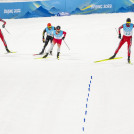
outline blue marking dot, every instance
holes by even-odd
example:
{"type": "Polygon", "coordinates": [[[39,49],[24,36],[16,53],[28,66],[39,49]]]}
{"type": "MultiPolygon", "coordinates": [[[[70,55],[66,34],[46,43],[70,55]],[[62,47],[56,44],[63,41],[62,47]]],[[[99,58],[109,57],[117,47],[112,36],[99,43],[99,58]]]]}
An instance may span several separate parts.
{"type": "Polygon", "coordinates": [[[84,121],[85,123],[85,119],[84,117],[84,121]]]}
{"type": "Polygon", "coordinates": [[[88,92],[88,96],[89,98],[89,94],[88,92]]]}
{"type": "Polygon", "coordinates": [[[89,83],[89,87],[90,89],[90,85],[89,83]]]}
{"type": "Polygon", "coordinates": [[[82,127],[83,132],[84,131],[84,127],[82,127]]]}
{"type": "Polygon", "coordinates": [[[91,78],[92,80],[92,75],[91,78]]]}
{"type": "Polygon", "coordinates": [[[88,91],[90,91],[90,88],[88,88],[88,91]]]}
{"type": "Polygon", "coordinates": [[[88,99],[87,97],[87,101],[88,103],[88,99]]]}
{"type": "Polygon", "coordinates": [[[85,111],[85,115],[87,115],[87,111],[85,111]]]}
{"type": "Polygon", "coordinates": [[[87,105],[86,103],[86,107],[87,109],[87,105]]]}

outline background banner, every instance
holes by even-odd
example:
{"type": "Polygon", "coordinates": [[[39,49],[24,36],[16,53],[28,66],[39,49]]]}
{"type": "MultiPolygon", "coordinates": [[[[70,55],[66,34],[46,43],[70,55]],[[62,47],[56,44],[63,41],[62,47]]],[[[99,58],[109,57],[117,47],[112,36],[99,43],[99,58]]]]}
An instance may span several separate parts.
{"type": "Polygon", "coordinates": [[[92,0],[46,0],[42,1],[38,1],[20,2],[4,2],[6,3],[1,2],[0,5],[0,18],[5,19],[12,19],[23,18],[42,17],[48,17],[57,15],[60,16],[66,15],[75,14],[83,14],[102,13],[110,13],[129,12],[134,12],[134,0],[92,0]]]}

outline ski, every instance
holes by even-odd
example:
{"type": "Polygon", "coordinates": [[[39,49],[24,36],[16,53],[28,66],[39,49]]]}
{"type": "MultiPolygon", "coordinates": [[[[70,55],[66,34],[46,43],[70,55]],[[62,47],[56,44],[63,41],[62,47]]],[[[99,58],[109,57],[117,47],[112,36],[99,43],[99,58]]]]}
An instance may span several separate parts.
{"type": "Polygon", "coordinates": [[[16,53],[17,52],[8,52],[4,54],[16,53]]]}
{"type": "Polygon", "coordinates": [[[38,54],[33,54],[33,56],[40,55],[38,54]]]}
{"type": "Polygon", "coordinates": [[[39,57],[34,59],[46,59],[51,57],[42,58],[44,57],[39,57]]]}
{"type": "Polygon", "coordinates": [[[106,61],[111,60],[120,59],[124,57],[115,57],[117,58],[109,59],[105,59],[97,61],[94,61],[94,63],[96,63],[106,61]]]}
{"type": "Polygon", "coordinates": [[[40,55],[44,55],[42,54],[33,54],[33,56],[40,55]]]}
{"type": "Polygon", "coordinates": [[[40,58],[34,58],[37,59],[43,59],[43,57],[38,57],[40,58]]]}
{"type": "MultiPolygon", "coordinates": [[[[33,54],[33,56],[42,55],[46,54],[44,53],[42,54],[33,54]]],[[[48,54],[51,55],[52,55],[52,53],[48,54]]]]}
{"type": "Polygon", "coordinates": [[[128,64],[132,65],[134,64],[130,62],[128,64]]]}

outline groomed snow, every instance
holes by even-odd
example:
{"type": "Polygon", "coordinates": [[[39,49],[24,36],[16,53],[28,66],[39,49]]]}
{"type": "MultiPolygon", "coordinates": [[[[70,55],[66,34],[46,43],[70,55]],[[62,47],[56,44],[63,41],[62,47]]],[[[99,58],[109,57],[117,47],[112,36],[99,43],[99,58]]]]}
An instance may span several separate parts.
{"type": "MultiPolygon", "coordinates": [[[[130,134],[134,133],[133,125],[134,123],[134,96],[133,98],[134,90],[134,65],[129,65],[127,62],[127,43],[122,47],[117,56],[122,56],[122,59],[98,63],[94,63],[94,61],[104,59],[112,56],[119,43],[118,35],[115,28],[117,28],[123,24],[129,16],[134,23],[134,13],[117,14],[102,14],[82,15],[62,17],[19,19],[4,20],[7,22],[6,28],[10,33],[9,35],[3,28],[2,30],[10,50],[17,52],[13,54],[5,54],[5,50],[2,42],[0,40],[0,120],[0,134],[80,134],[84,133],[89,134],[130,134]],[[41,56],[33,56],[33,54],[40,52],[43,46],[42,39],[42,33],[48,22],[55,26],[60,25],[62,29],[68,33],[65,40],[71,50],[69,51],[64,42],[62,43],[60,60],[56,59],[57,46],[54,47],[53,56],[48,56],[51,58],[40,60],[34,59],[41,56]],[[88,104],[88,113],[86,116],[86,124],[83,121],[85,110],[86,100],[88,93],[88,85],[91,79],[91,76],[93,76],[88,104]],[[85,132],[81,131],[83,126],[85,127],[85,132]]],[[[131,61],[134,62],[134,47],[132,44],[131,51],[131,61]]],[[[50,46],[50,43],[47,48],[47,50],[50,46]]]]}

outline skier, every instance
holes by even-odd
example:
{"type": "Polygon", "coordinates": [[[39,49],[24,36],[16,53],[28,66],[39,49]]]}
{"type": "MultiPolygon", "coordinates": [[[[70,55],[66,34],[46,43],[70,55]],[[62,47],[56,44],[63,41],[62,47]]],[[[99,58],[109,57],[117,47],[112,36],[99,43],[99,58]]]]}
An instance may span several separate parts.
{"type": "MultiPolygon", "coordinates": [[[[0,28],[0,37],[4,45],[7,52],[10,53],[9,48],[8,50],[7,44],[5,40],[2,32],[0,28]]],[[[5,28],[6,22],[0,18],[0,21],[4,23],[2,26],[2,28],[5,28]]]]}
{"type": "Polygon", "coordinates": [[[54,29],[53,36],[54,37],[51,45],[48,51],[43,57],[44,58],[46,58],[48,55],[50,51],[52,51],[53,48],[56,43],[57,43],[58,48],[57,49],[57,59],[59,59],[60,49],[62,41],[63,40],[65,39],[66,33],[65,31],[62,31],[60,26],[57,26],[56,29],[55,31],[54,29]]]}
{"type": "MultiPolygon", "coordinates": [[[[45,49],[47,46],[49,42],[49,40],[51,44],[53,39],[53,34],[52,34],[55,29],[56,28],[52,26],[51,23],[48,23],[46,28],[44,29],[43,34],[43,39],[42,37],[43,43],[45,43],[45,45],[44,45],[42,50],[39,54],[39,55],[43,54],[45,49]],[[44,35],[45,37],[45,32],[47,36],[46,37],[46,41],[45,39],[44,35]]],[[[52,49],[50,52],[51,56],[52,54],[52,49]]]]}
{"type": "Polygon", "coordinates": [[[119,39],[121,39],[121,40],[118,47],[115,52],[113,56],[108,59],[114,59],[119,50],[126,41],[128,45],[128,63],[131,63],[130,60],[131,47],[132,43],[132,31],[134,27],[134,24],[131,23],[131,19],[129,18],[127,18],[126,23],[119,27],[119,39]],[[123,27],[123,31],[124,33],[122,39],[121,38],[121,31],[120,31],[123,27]]]}

